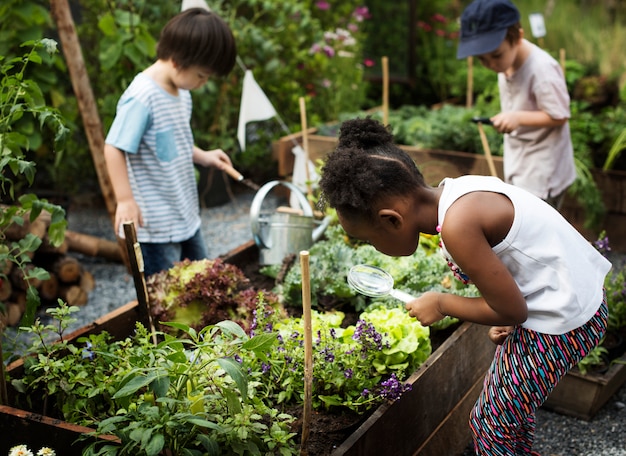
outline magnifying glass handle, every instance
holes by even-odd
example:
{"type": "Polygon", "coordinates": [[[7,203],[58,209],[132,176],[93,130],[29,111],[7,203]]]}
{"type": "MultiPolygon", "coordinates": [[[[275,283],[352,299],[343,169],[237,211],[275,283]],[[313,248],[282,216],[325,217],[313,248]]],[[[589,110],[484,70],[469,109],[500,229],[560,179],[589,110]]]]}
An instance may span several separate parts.
{"type": "Polygon", "coordinates": [[[411,294],[396,289],[392,289],[389,294],[393,297],[405,303],[407,303],[415,299],[416,299],[416,297],[411,295],[411,294]]]}

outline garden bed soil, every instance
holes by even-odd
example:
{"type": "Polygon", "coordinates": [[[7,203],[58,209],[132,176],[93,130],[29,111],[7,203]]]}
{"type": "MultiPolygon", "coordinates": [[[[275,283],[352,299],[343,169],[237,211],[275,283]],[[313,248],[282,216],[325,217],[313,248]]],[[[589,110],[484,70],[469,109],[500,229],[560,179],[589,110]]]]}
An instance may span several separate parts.
{"type": "MultiPolygon", "coordinates": [[[[364,416],[348,413],[335,414],[313,413],[306,448],[308,454],[313,456],[334,455],[418,454],[422,455],[461,454],[470,440],[467,416],[481,389],[483,376],[493,356],[494,347],[487,337],[487,327],[464,323],[432,335],[433,352],[424,364],[406,381],[412,386],[398,401],[381,406],[364,416]]],[[[0,454],[7,454],[11,446],[21,444],[36,448],[53,443],[51,436],[62,435],[63,454],[79,454],[86,442],[71,442],[90,429],[84,428],[78,429],[56,417],[46,417],[22,410],[5,407],[0,410],[0,422],[2,429],[13,429],[0,444],[0,454]]],[[[67,340],[74,340],[80,336],[107,331],[118,339],[125,338],[133,332],[135,321],[141,321],[138,301],[133,301],[102,317],[69,335],[67,340]]],[[[258,250],[252,242],[241,246],[223,257],[225,261],[238,266],[256,287],[269,289],[266,283],[267,277],[258,273],[258,250]],[[266,285],[259,286],[257,280],[266,285]]],[[[12,378],[20,376],[23,368],[21,360],[9,365],[8,370],[12,378]]],[[[292,431],[301,434],[300,410],[287,410],[298,418],[292,431]]],[[[15,391],[9,391],[9,398],[13,397],[15,391]]]]}

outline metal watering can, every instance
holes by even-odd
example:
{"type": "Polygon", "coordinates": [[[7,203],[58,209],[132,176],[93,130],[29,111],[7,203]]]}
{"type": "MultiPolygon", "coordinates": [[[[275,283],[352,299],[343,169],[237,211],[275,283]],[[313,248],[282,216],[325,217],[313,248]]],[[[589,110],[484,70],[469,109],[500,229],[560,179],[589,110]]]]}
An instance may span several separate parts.
{"type": "Polygon", "coordinates": [[[306,250],[321,237],[330,222],[330,217],[325,217],[321,222],[316,222],[313,216],[313,212],[306,197],[298,187],[288,181],[271,181],[262,186],[256,194],[252,202],[250,210],[250,220],[253,238],[260,250],[259,259],[259,265],[266,265],[281,264],[286,256],[298,253],[302,250],[306,250]],[[271,214],[260,214],[261,207],[264,200],[270,191],[278,185],[286,186],[295,195],[304,215],[282,212],[275,212],[271,214]]]}

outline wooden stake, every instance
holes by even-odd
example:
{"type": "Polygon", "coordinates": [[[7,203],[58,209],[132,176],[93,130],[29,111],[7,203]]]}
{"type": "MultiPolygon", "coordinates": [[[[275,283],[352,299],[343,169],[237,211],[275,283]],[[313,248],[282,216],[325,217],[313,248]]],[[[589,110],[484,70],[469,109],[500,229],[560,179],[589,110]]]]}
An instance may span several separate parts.
{"type": "Polygon", "coordinates": [[[0,405],[8,405],[8,393],[5,373],[4,358],[3,359],[2,343],[4,326],[1,320],[0,322],[0,405]]]}
{"type": "Polygon", "coordinates": [[[388,57],[383,55],[382,59],[383,81],[382,110],[383,108],[383,125],[388,125],[389,119],[389,80],[388,57]]]}
{"type": "Polygon", "coordinates": [[[497,173],[493,159],[482,123],[478,122],[477,124],[481,140],[490,171],[492,176],[498,177],[497,173]]]}
{"type": "Polygon", "coordinates": [[[299,97],[301,123],[303,143],[303,148],[305,155],[305,166],[307,189],[307,193],[311,206],[313,203],[312,194],[312,190],[310,174],[309,169],[309,154],[308,133],[305,98],[299,97]]]}
{"type": "Polygon", "coordinates": [[[303,321],[304,323],[304,347],[305,351],[304,364],[304,403],[302,433],[301,446],[300,455],[308,455],[307,447],[310,428],[310,423],[312,411],[312,388],[313,370],[312,347],[311,297],[309,263],[309,251],[300,251],[300,260],[302,280],[303,321]]]}
{"type": "Polygon", "coordinates": [[[139,315],[143,323],[150,328],[154,345],[157,345],[156,330],[150,313],[147,288],[145,279],[143,258],[133,222],[124,222],[123,226],[128,254],[130,268],[132,273],[137,294],[139,315]]]}
{"type": "MultiPolygon", "coordinates": [[[[104,155],[104,134],[96,103],[87,73],[79,40],[77,35],[68,0],[50,0],[50,6],[51,14],[57,26],[58,33],[70,76],[71,81],[78,104],[100,187],[113,226],[115,219],[116,204],[114,192],[106,166],[104,155]]],[[[118,238],[118,246],[125,263],[128,267],[128,263],[125,253],[123,240],[118,238]]]]}
{"type": "Polygon", "coordinates": [[[468,66],[467,81],[466,104],[466,106],[469,110],[473,105],[473,56],[468,56],[467,61],[468,66]]]}

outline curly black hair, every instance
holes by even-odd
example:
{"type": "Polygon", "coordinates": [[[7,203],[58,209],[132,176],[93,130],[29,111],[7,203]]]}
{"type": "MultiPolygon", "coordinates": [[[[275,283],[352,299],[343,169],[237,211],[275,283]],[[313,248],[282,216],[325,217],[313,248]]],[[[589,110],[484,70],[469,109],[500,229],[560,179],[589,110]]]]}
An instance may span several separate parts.
{"type": "Polygon", "coordinates": [[[338,146],[326,157],[319,185],[321,192],[320,204],[322,208],[326,205],[336,209],[345,217],[353,219],[374,220],[375,214],[374,205],[379,198],[397,195],[407,195],[419,186],[426,186],[423,176],[410,156],[394,143],[392,132],[381,123],[369,117],[362,119],[358,118],[343,122],[340,128],[338,146]]]}

